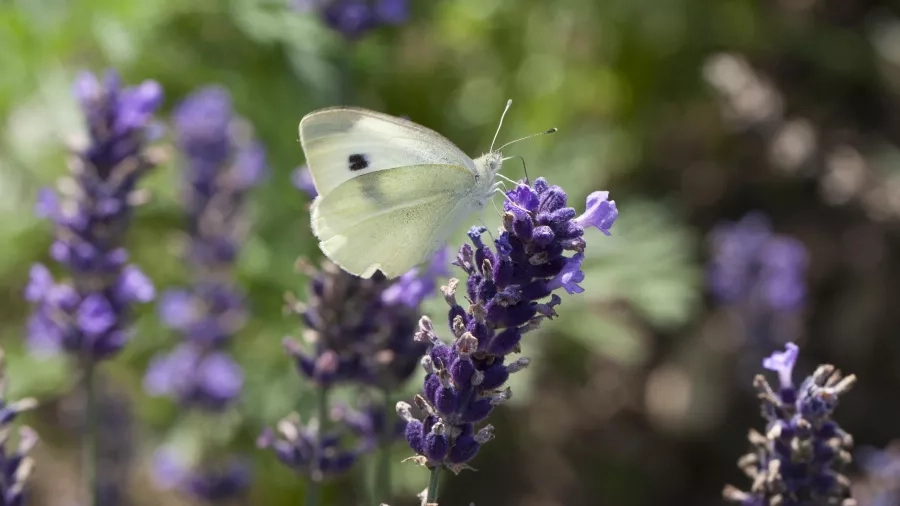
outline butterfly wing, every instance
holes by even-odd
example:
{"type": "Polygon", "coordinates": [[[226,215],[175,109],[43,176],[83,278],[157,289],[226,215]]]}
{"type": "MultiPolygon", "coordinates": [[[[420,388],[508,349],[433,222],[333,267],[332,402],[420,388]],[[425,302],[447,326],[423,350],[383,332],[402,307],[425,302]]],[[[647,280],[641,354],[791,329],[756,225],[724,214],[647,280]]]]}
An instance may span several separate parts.
{"type": "Polygon", "coordinates": [[[364,174],[344,182],[326,194],[315,199],[312,206],[312,229],[320,241],[320,247],[327,257],[349,273],[368,278],[380,269],[388,278],[396,277],[428,259],[478,206],[477,200],[472,198],[476,177],[463,166],[430,164],[403,167],[364,174]]]}
{"type": "Polygon", "coordinates": [[[463,167],[474,173],[475,169],[473,160],[440,134],[410,121],[366,109],[346,107],[333,107],[312,112],[302,119],[299,126],[300,139],[315,186],[319,195],[325,196],[343,183],[359,176],[399,167],[419,165],[450,165],[463,167]]]}

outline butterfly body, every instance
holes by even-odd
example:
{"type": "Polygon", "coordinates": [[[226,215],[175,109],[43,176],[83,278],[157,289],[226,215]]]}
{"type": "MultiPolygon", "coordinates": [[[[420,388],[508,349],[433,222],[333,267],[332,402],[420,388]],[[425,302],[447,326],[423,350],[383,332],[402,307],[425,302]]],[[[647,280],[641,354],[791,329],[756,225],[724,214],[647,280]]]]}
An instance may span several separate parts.
{"type": "Polygon", "coordinates": [[[312,112],[302,119],[299,127],[300,139],[318,195],[311,206],[311,227],[324,254],[347,272],[369,278],[378,270],[390,279],[399,276],[418,264],[425,262],[472,213],[482,210],[496,189],[496,175],[502,164],[501,153],[492,151],[474,160],[438,133],[407,120],[360,108],[334,107],[312,112]]]}

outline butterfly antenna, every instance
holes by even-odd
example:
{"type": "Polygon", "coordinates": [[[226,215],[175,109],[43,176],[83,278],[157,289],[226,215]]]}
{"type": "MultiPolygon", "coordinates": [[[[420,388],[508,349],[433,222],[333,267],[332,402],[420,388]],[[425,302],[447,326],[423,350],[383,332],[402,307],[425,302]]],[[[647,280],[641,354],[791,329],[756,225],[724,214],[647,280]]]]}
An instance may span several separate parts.
{"type": "Polygon", "coordinates": [[[500,120],[499,124],[492,142],[489,152],[494,152],[493,147],[496,141],[504,119],[506,114],[511,106],[512,100],[508,99],[500,120]]]}
{"type": "MultiPolygon", "coordinates": [[[[527,172],[527,168],[525,162],[524,157],[518,155],[514,155],[516,156],[505,157],[501,160],[505,162],[505,161],[513,159],[520,159],[523,164],[523,170],[525,174],[525,178],[526,184],[530,186],[530,179],[527,172]]],[[[497,176],[501,176],[499,173],[497,176]]]]}
{"type": "Polygon", "coordinates": [[[556,133],[559,130],[555,127],[546,131],[530,135],[508,142],[496,150],[501,152],[505,147],[518,142],[521,141],[533,138],[538,136],[556,133]]]}

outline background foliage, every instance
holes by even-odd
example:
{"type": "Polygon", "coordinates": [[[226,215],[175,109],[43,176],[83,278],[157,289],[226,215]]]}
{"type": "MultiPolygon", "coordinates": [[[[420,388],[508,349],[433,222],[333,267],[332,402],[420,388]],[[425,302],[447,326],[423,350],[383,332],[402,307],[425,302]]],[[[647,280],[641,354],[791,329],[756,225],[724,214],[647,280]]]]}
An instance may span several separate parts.
{"type": "MultiPolygon", "coordinates": [[[[235,354],[248,379],[240,407],[214,424],[185,422],[171,403],[143,394],[140,379],[151,355],[175,342],[150,306],[139,316],[136,338],[105,370],[105,383],[133,414],[124,444],[134,448],[128,504],[183,504],[184,498],[158,491],[149,477],[149,455],[161,441],[172,438],[186,445],[201,437],[219,438],[255,459],[251,505],[297,505],[304,484],[253,445],[258,431],[291,410],[310,411],[313,400],[280,347],[282,336],[300,334],[300,325],[282,312],[284,291],[303,289],[305,278],[292,269],[297,256],[320,257],[307,225],[306,197],[289,183],[292,170],[304,162],[296,131],[299,118],[315,108],[344,103],[406,116],[443,133],[472,155],[486,151],[506,97],[514,101],[501,141],[558,126],[561,133],[516,145],[512,153],[526,158],[529,173],[566,187],[577,204],[593,189],[609,189],[622,212],[611,239],[590,244],[584,297],[562,308],[564,316],[525,341],[534,366],[514,378],[515,400],[494,417],[498,436],[473,463],[480,471],[446,479],[441,504],[544,505],[718,504],[724,482],[744,483],[733,463],[745,448],[745,430],[760,423],[749,382],[764,351],[744,339],[728,314],[704,294],[705,235],[716,223],[758,208],[771,216],[776,230],[797,236],[810,250],[810,298],[802,319],[803,373],[824,360],[861,376],[837,417],[860,444],[882,446],[900,433],[897,321],[896,290],[900,196],[897,174],[900,133],[900,14],[889,2],[812,0],[467,0],[413,1],[411,21],[350,42],[279,0],[7,0],[0,4],[0,341],[9,356],[10,399],[33,394],[43,406],[26,420],[40,431],[33,504],[72,505],[77,483],[78,400],[70,393],[76,380],[64,361],[28,355],[21,338],[28,307],[22,296],[30,263],[46,258],[51,229],[31,212],[37,190],[65,172],[65,148],[84,128],[69,90],[76,70],[116,67],[128,83],[157,79],[166,91],[166,111],[197,87],[218,82],[232,93],[237,111],[251,122],[270,155],[270,176],[251,196],[253,226],[238,266],[239,281],[247,292],[251,319],[235,341],[235,354]]],[[[160,289],[181,284],[187,273],[176,252],[183,237],[176,154],[145,182],[154,198],[140,209],[128,242],[134,258],[160,289]]],[[[428,479],[424,470],[398,462],[410,453],[397,444],[395,505],[411,504],[428,479]]],[[[327,490],[334,504],[358,504],[359,472],[327,490]]],[[[519,162],[510,161],[503,173],[520,178],[519,162]]],[[[493,229],[498,219],[489,206],[484,218],[493,229]]],[[[443,302],[434,300],[430,312],[443,314],[443,302]]]]}

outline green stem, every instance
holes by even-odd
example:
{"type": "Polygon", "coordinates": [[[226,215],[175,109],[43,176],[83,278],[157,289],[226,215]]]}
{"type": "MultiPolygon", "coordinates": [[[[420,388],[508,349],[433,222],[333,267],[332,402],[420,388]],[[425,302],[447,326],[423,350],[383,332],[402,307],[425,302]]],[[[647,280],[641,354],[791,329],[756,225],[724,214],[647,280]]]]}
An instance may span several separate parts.
{"type": "Polygon", "coordinates": [[[305,506],[319,506],[321,499],[321,494],[323,475],[320,466],[322,458],[322,438],[327,431],[328,411],[328,388],[323,386],[319,389],[318,402],[318,420],[319,426],[312,464],[312,471],[309,482],[307,486],[305,506]]]}
{"type": "Polygon", "coordinates": [[[82,476],[86,505],[97,506],[97,446],[98,440],[97,427],[97,406],[95,386],[95,364],[92,358],[86,358],[83,364],[83,385],[85,397],[85,436],[83,440],[82,456],[83,462],[82,476]]]}
{"type": "Polygon", "coordinates": [[[389,390],[385,389],[383,393],[384,418],[382,430],[379,440],[379,460],[377,465],[375,487],[376,492],[374,499],[380,503],[387,503],[391,498],[392,487],[391,462],[391,450],[395,427],[393,414],[391,408],[391,394],[389,390]]]}
{"type": "Polygon", "coordinates": [[[441,466],[436,466],[431,469],[426,498],[426,505],[437,504],[438,494],[438,489],[441,466]]]}

